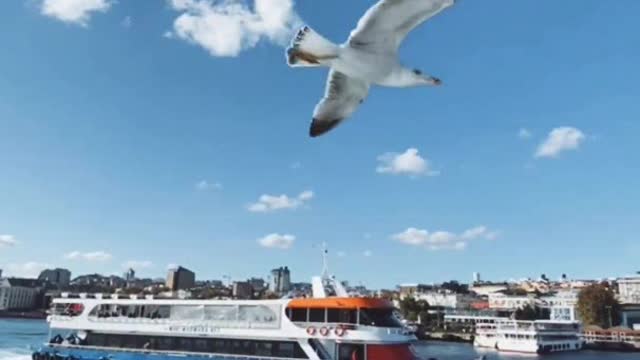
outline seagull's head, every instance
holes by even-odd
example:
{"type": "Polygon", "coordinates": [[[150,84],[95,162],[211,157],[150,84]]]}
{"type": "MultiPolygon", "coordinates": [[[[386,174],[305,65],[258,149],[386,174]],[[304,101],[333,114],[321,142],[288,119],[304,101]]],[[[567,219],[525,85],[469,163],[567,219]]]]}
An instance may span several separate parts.
{"type": "Polygon", "coordinates": [[[432,86],[437,86],[442,84],[441,80],[435,77],[428,75],[424,74],[421,70],[417,69],[412,69],[410,75],[415,85],[432,86]]]}

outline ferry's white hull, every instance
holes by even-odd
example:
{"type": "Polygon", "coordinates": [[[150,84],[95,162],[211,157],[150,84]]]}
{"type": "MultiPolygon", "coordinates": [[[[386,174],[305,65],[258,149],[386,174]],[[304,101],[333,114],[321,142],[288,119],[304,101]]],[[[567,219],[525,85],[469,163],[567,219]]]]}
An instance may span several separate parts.
{"type": "Polygon", "coordinates": [[[496,346],[497,339],[494,337],[476,336],[474,339],[474,347],[491,348],[495,348],[496,346]]]}
{"type": "Polygon", "coordinates": [[[523,340],[501,339],[493,337],[477,336],[474,340],[474,347],[491,348],[505,352],[528,353],[534,354],[571,351],[578,351],[583,348],[583,344],[581,340],[572,340],[552,342],[539,342],[535,340],[523,340]]]}

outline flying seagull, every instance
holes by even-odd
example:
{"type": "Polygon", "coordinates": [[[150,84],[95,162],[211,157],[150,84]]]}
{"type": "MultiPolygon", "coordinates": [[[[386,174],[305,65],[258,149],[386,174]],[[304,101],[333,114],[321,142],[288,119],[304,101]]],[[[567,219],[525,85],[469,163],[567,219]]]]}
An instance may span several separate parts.
{"type": "Polygon", "coordinates": [[[454,4],[455,0],[381,0],[366,12],[350,35],[346,43],[337,45],[324,38],[308,26],[302,27],[294,38],[286,53],[289,67],[317,67],[321,66],[330,68],[324,96],[316,106],[310,128],[310,137],[318,137],[334,128],[353,113],[366,97],[371,85],[394,87],[405,87],[435,85],[441,85],[440,79],[424,73],[419,70],[405,67],[399,63],[397,52],[400,45],[409,32],[430,18],[454,4]]]}

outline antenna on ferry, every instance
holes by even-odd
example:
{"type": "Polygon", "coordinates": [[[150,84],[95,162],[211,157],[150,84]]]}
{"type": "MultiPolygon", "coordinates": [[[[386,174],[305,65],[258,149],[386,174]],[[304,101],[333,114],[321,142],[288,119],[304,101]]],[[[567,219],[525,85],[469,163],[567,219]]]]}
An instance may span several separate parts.
{"type": "Polygon", "coordinates": [[[328,254],[327,243],[323,241],[322,246],[322,254],[323,266],[321,274],[322,279],[328,279],[330,278],[328,264],[328,254]]]}

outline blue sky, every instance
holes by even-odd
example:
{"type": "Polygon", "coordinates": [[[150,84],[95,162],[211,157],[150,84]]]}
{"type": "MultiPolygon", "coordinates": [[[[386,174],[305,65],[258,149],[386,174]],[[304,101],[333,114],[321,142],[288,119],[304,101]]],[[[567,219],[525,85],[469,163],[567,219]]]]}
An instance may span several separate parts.
{"type": "Polygon", "coordinates": [[[287,0],[236,1],[233,15],[219,3],[202,0],[144,1],[18,0],[2,2],[0,81],[0,267],[9,275],[31,275],[45,266],[65,266],[77,274],[89,272],[121,273],[129,261],[145,276],[164,276],[168,264],[181,264],[196,271],[199,278],[265,276],[270,268],[288,264],[296,281],[305,281],[322,267],[314,244],[329,242],[332,270],[343,278],[375,287],[389,287],[402,282],[433,282],[451,279],[469,280],[474,270],[492,280],[567,273],[572,278],[616,276],[638,271],[640,203],[639,178],[640,50],[635,43],[640,2],[583,0],[461,1],[409,35],[400,52],[402,61],[444,80],[440,88],[375,89],[351,120],[325,136],[311,140],[307,134],[312,111],[323,92],[326,69],[290,69],[285,65],[283,48],[293,28],[304,21],[331,40],[342,42],[372,1],[299,1],[289,10],[287,0]]]}

